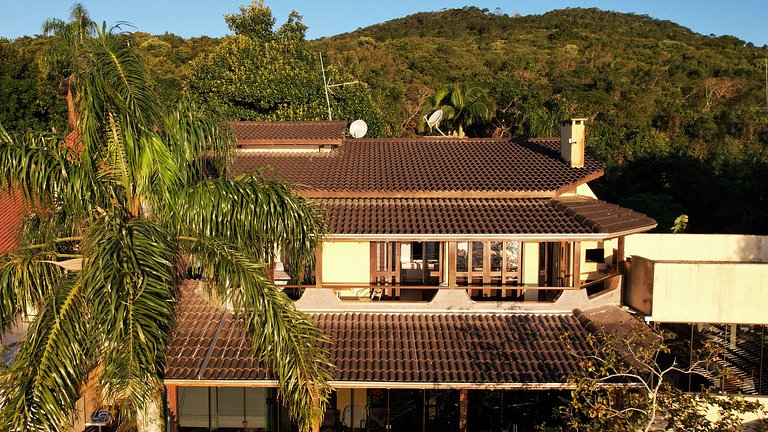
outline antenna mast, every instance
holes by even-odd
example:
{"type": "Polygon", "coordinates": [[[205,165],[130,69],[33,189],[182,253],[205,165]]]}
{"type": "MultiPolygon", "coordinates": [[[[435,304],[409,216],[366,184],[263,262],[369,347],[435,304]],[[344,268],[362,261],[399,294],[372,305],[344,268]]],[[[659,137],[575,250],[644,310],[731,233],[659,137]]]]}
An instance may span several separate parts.
{"type": "Polygon", "coordinates": [[[359,81],[355,81],[347,82],[336,84],[330,84],[330,79],[327,79],[326,76],[323,59],[322,52],[319,52],[320,61],[321,65],[323,81],[328,113],[328,118],[330,122],[332,120],[332,116],[329,95],[329,89],[336,87],[359,83],[359,81]]]}

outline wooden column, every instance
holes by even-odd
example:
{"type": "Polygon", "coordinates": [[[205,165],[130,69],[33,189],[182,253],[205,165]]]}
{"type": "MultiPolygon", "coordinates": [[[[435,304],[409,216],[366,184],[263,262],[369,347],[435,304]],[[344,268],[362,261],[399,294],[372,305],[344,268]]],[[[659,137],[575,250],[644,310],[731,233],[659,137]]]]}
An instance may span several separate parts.
{"type": "Polygon", "coordinates": [[[618,254],[615,260],[617,267],[618,268],[625,259],[625,237],[623,236],[618,238],[618,254]]]}
{"type": "Polygon", "coordinates": [[[322,288],[323,284],[322,271],[322,255],[323,243],[319,243],[316,249],[315,255],[316,259],[315,266],[315,286],[318,288],[322,288]]]}
{"type": "Polygon", "coordinates": [[[464,389],[459,389],[459,410],[460,408],[459,417],[459,432],[467,432],[468,418],[468,390],[464,389]]]}
{"type": "Polygon", "coordinates": [[[166,391],[167,397],[168,409],[170,413],[170,428],[172,432],[175,432],[179,430],[178,400],[177,387],[176,385],[166,385],[166,391]]]}
{"type": "Polygon", "coordinates": [[[447,261],[448,275],[448,288],[456,288],[456,274],[457,252],[457,245],[455,241],[451,241],[447,243],[448,247],[448,257],[447,261]]]}
{"type": "MultiPolygon", "coordinates": [[[[483,285],[482,296],[487,297],[491,296],[491,289],[487,287],[491,284],[490,266],[490,257],[491,253],[490,248],[492,243],[488,241],[479,242],[483,245],[483,273],[482,280],[483,285]]],[[[474,256],[474,250],[473,253],[474,256]]]]}
{"type": "Polygon", "coordinates": [[[572,270],[573,268],[572,283],[573,287],[577,289],[581,286],[581,242],[575,241],[573,243],[573,257],[572,270]]]}

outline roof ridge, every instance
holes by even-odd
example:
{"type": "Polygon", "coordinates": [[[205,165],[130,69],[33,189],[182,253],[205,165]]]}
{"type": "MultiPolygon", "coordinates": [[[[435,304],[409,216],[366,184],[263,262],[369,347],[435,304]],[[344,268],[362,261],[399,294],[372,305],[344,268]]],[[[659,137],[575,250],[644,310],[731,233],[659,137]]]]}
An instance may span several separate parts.
{"type": "Polygon", "coordinates": [[[217,343],[222,328],[228,313],[229,312],[227,308],[223,308],[221,317],[218,324],[210,343],[205,356],[200,366],[197,376],[198,379],[202,379],[206,370],[211,357],[217,343]]]}

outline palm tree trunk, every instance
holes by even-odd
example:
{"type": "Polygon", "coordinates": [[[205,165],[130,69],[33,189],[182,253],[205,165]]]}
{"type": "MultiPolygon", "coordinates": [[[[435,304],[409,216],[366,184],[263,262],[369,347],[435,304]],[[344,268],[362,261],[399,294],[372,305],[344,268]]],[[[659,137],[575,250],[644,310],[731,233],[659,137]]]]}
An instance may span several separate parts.
{"type": "Polygon", "coordinates": [[[137,432],[165,432],[164,411],[164,400],[163,392],[158,389],[152,397],[150,397],[145,406],[139,407],[137,415],[137,432]]]}
{"type": "Polygon", "coordinates": [[[75,130],[77,126],[77,112],[75,108],[74,100],[74,96],[72,90],[72,82],[74,78],[74,75],[70,75],[70,76],[66,78],[67,92],[66,98],[67,106],[67,116],[68,122],[72,130],[75,130]]]}

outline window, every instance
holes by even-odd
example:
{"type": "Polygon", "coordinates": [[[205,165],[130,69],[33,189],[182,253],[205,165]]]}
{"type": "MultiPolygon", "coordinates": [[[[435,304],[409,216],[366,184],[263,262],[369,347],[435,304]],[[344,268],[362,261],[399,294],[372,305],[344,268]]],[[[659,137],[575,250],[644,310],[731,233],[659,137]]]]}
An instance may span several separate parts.
{"type": "Polygon", "coordinates": [[[490,241],[482,242],[475,241],[471,242],[456,242],[456,284],[460,286],[491,286],[518,285],[520,281],[520,241],[490,241]]]}
{"type": "Polygon", "coordinates": [[[596,248],[594,249],[587,249],[585,255],[585,262],[603,263],[605,262],[604,253],[604,248],[596,248]]]}

